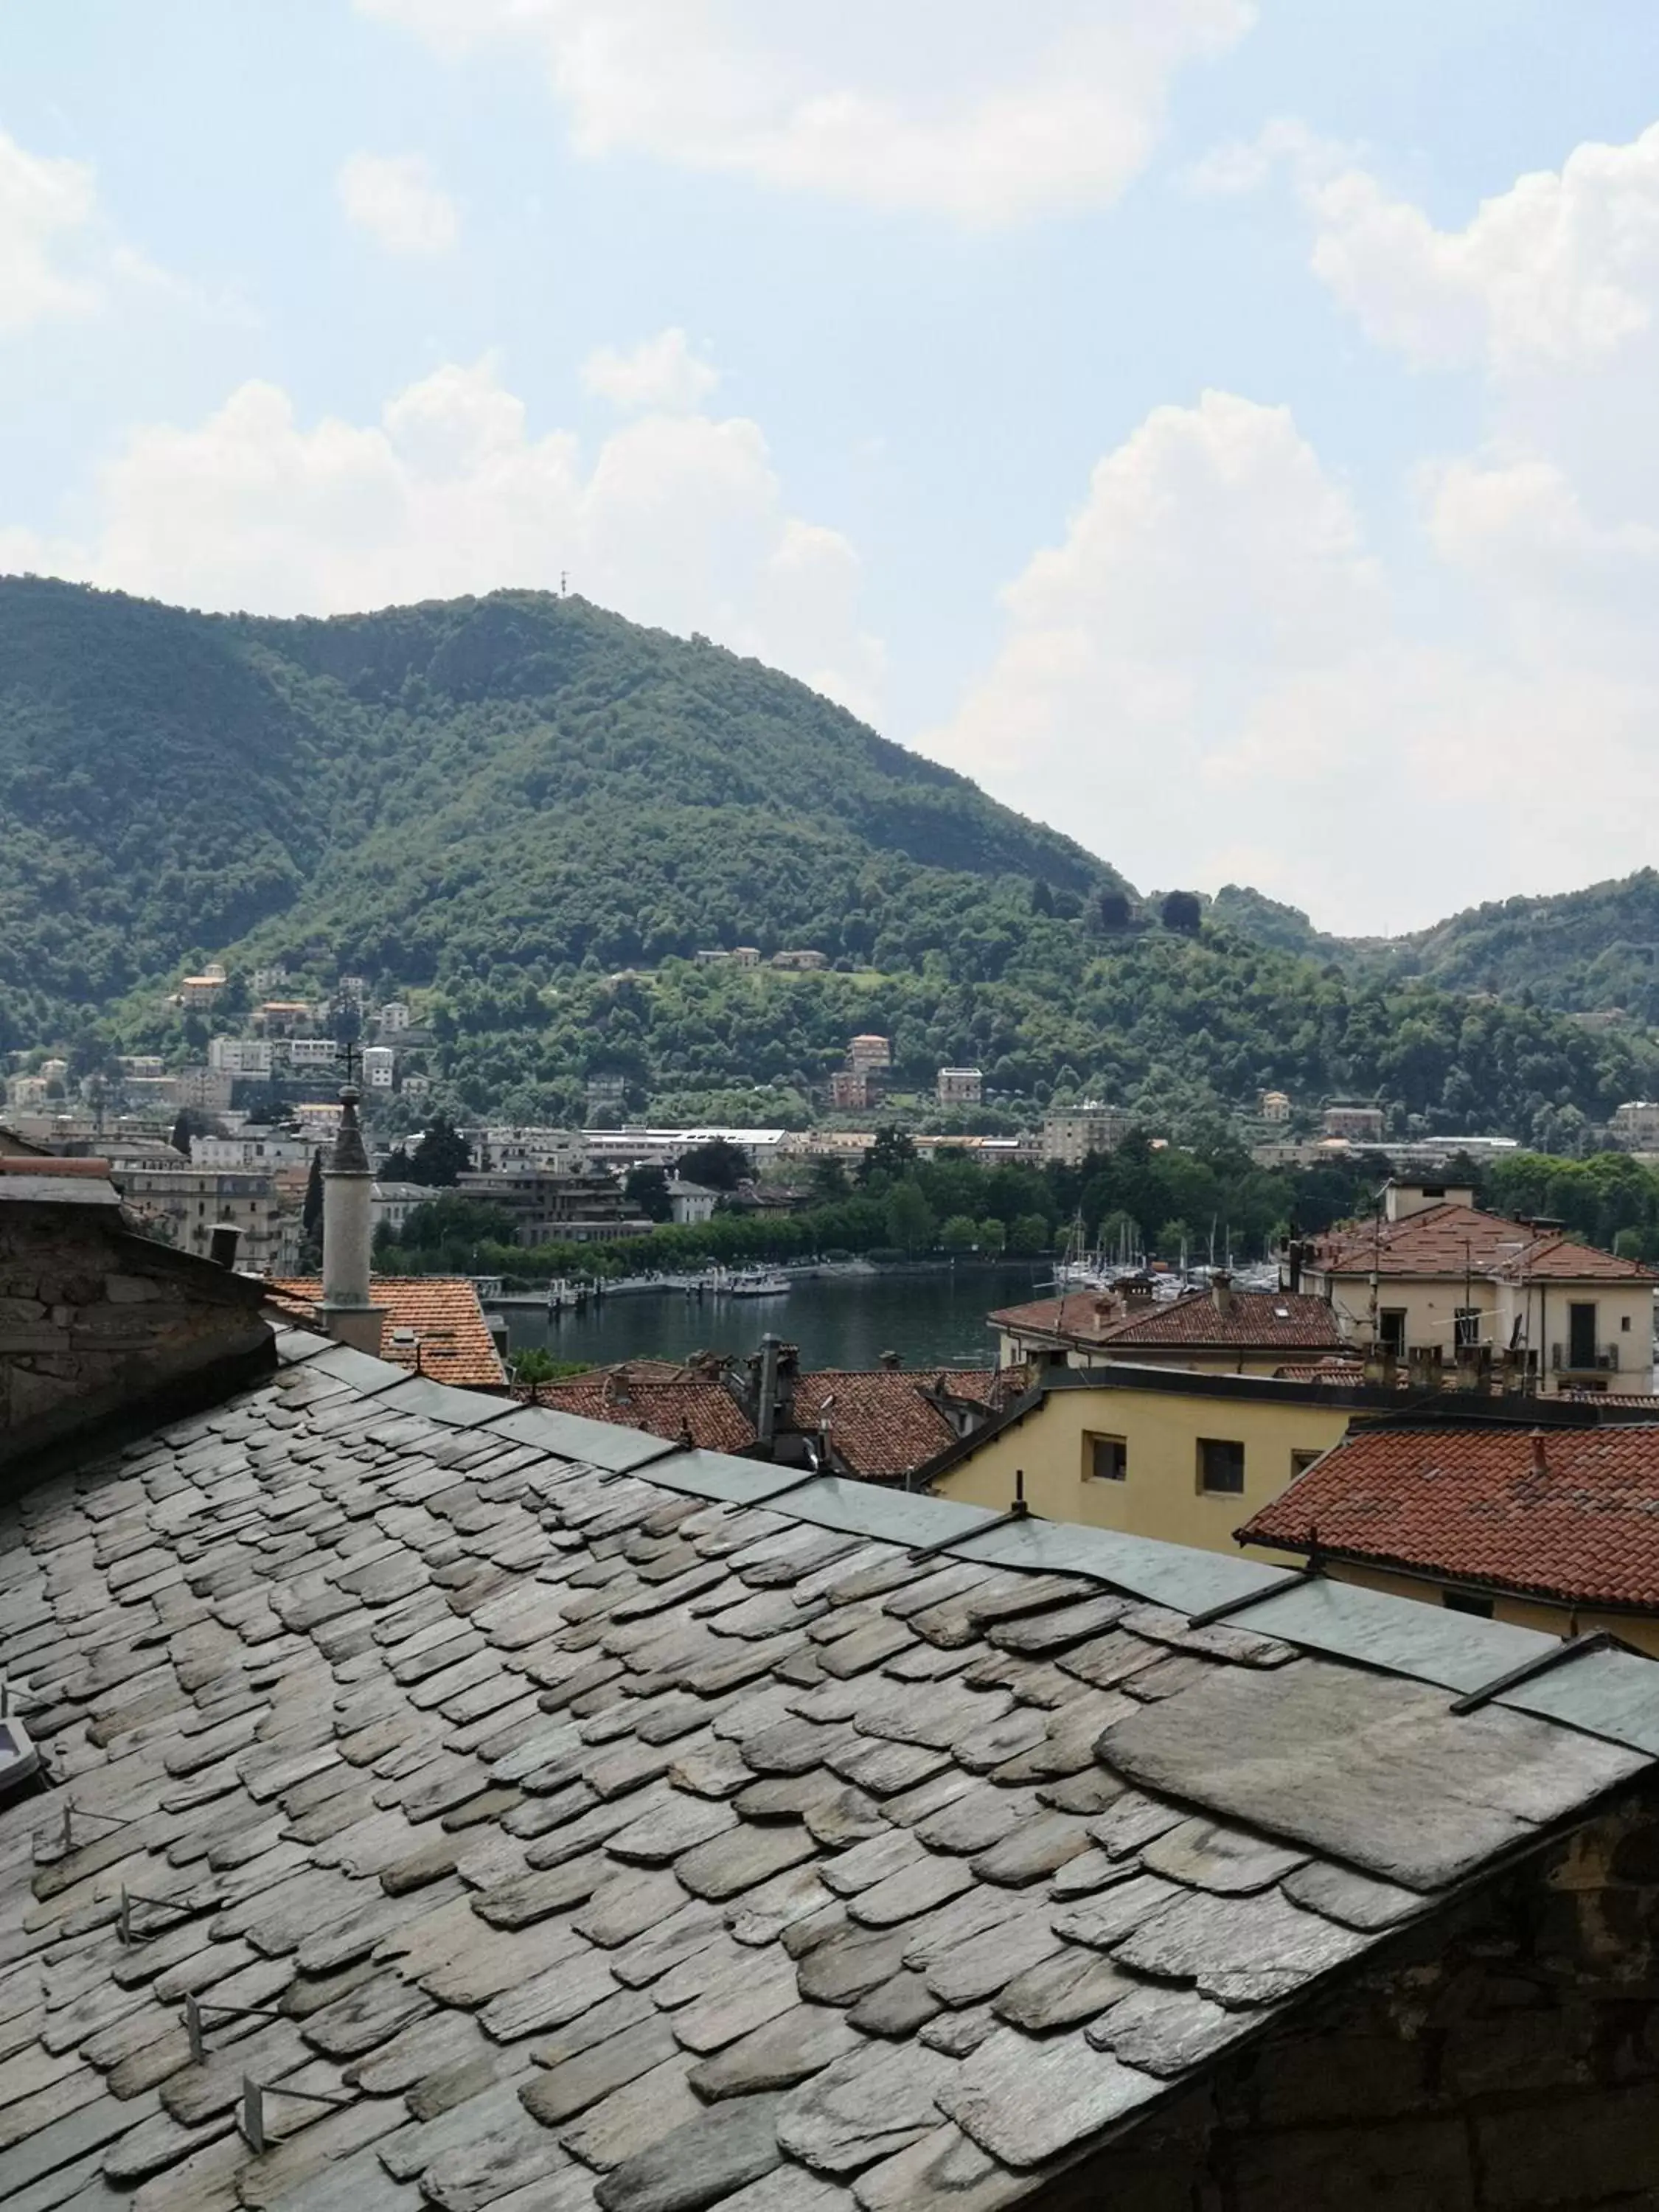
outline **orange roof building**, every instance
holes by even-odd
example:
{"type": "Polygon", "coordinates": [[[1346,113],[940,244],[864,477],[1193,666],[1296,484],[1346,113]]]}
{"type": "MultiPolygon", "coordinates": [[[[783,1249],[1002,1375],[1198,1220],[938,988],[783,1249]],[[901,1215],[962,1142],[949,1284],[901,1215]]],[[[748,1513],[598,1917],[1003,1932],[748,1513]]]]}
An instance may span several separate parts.
{"type": "MultiPolygon", "coordinates": [[[[374,1306],[384,1309],[380,1357],[435,1380],[466,1389],[505,1391],[508,1381],[471,1281],[465,1278],[380,1276],[371,1279],[371,1297],[374,1306]]],[[[321,1283],[314,1279],[274,1279],[269,1285],[269,1297],[290,1319],[303,1326],[310,1322],[322,1294],[321,1283]]]]}
{"type": "Polygon", "coordinates": [[[1208,1371],[1273,1374],[1288,1361],[1310,1362],[1342,1351],[1345,1340],[1330,1307],[1323,1298],[1292,1291],[1235,1291],[1224,1277],[1217,1277],[1212,1287],[1158,1301],[1147,1284],[1128,1283],[1108,1291],[1080,1291],[995,1312],[988,1317],[1000,1334],[1002,1365],[1057,1358],[1083,1367],[1115,1359],[1191,1367],[1208,1371]]]}
{"type": "Polygon", "coordinates": [[[1237,1531],[1238,1541],[1316,1559],[1327,1572],[1371,1586],[1565,1635],[1604,1627],[1659,1655],[1659,1419],[1642,1420],[1638,1411],[1552,1401],[1511,1418],[1415,1410],[1358,1425],[1237,1531]]]}

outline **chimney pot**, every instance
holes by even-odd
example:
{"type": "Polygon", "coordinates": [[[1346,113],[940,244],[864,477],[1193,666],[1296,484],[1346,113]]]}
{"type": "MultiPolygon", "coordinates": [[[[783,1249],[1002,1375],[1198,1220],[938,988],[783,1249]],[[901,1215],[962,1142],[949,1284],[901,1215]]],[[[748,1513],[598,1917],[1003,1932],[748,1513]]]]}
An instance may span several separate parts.
{"type": "Polygon", "coordinates": [[[233,1222],[221,1222],[215,1224],[210,1235],[210,1256],[212,1262],[228,1271],[234,1271],[236,1266],[240,1233],[240,1228],[233,1222]]]}
{"type": "Polygon", "coordinates": [[[1535,1477],[1546,1477],[1548,1473],[1546,1437],[1541,1429],[1534,1429],[1530,1435],[1530,1472],[1535,1477]]]}
{"type": "Polygon", "coordinates": [[[1234,1304],[1231,1274],[1224,1270],[1216,1270],[1211,1276],[1211,1294],[1215,1310],[1224,1316],[1231,1313],[1234,1304]]]}

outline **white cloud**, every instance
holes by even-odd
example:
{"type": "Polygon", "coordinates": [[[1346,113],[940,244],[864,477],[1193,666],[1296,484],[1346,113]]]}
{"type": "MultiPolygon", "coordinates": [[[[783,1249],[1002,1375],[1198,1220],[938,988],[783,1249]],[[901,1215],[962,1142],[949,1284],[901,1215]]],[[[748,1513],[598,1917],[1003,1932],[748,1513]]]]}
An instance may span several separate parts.
{"type": "Polygon", "coordinates": [[[360,151],[350,155],[337,173],[337,191],[346,218],[390,252],[413,257],[439,255],[453,248],[459,236],[459,219],[453,201],[433,179],[428,162],[421,156],[382,156],[360,151]]]}
{"type": "Polygon", "coordinates": [[[0,131],[0,332],[20,331],[46,319],[87,313],[97,305],[98,288],[69,258],[94,222],[98,205],[93,170],[76,161],[35,156],[0,131]]]}
{"type": "Polygon", "coordinates": [[[453,55],[508,38],[539,50],[582,154],[643,153],[695,170],[741,173],[768,184],[994,225],[1110,203],[1146,165],[1161,135],[1170,83],[1186,65],[1228,52],[1254,21],[1251,0],[1045,0],[1039,17],[999,0],[841,0],[833,10],[779,7],[775,0],[356,0],[363,12],[409,28],[453,55]]]}
{"type": "Polygon", "coordinates": [[[720,381],[719,372],[694,354],[684,329],[674,325],[626,352],[608,347],[596,350],[583,365],[582,376],[586,388],[627,413],[643,410],[690,411],[712,393],[720,381]]]}
{"type": "Polygon", "coordinates": [[[759,427],[745,419],[651,414],[620,427],[587,460],[570,432],[531,433],[523,405],[489,362],[447,366],[392,398],[374,422],[301,422],[288,393],[270,382],[245,383],[208,419],[191,428],[157,424],[136,430],[102,480],[100,524],[89,543],[52,542],[15,530],[0,538],[6,565],[47,570],[202,607],[322,614],[512,586],[556,588],[567,568],[574,588],[638,620],[705,634],[787,667],[865,713],[873,712],[882,671],[881,648],[858,624],[858,557],[846,538],[791,515],[759,427]]]}
{"type": "MultiPolygon", "coordinates": [[[[1096,468],[1087,497],[1060,543],[1037,553],[1005,594],[1006,629],[991,665],[926,749],[978,777],[1009,803],[1048,814],[1145,884],[1210,886],[1243,876],[1340,928],[1395,929],[1425,923],[1452,906],[1525,888],[1561,888],[1647,863],[1659,765],[1648,736],[1659,709],[1659,681],[1634,622],[1595,599],[1569,621],[1553,569],[1497,589],[1481,539],[1496,519],[1512,557],[1522,511],[1547,544],[1585,526],[1553,483],[1487,483],[1468,471],[1437,487],[1442,542],[1425,544],[1431,594],[1434,555],[1479,560],[1478,594],[1446,574],[1432,629],[1411,615],[1425,580],[1407,566],[1397,589],[1369,548],[1351,495],[1323,466],[1285,410],[1211,392],[1194,408],[1160,408],[1096,468]]],[[[1591,547],[1604,561],[1632,550],[1624,538],[1591,547]]],[[[1645,580],[1659,558],[1644,539],[1645,580]]]]}

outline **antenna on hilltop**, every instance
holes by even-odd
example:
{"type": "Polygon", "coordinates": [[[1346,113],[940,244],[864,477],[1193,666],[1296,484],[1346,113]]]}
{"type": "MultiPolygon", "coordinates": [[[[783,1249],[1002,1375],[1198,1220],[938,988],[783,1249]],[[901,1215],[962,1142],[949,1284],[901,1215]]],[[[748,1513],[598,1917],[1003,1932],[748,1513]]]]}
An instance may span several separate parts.
{"type": "Polygon", "coordinates": [[[561,570],[560,589],[562,597],[568,594],[568,570],[561,570]]]}

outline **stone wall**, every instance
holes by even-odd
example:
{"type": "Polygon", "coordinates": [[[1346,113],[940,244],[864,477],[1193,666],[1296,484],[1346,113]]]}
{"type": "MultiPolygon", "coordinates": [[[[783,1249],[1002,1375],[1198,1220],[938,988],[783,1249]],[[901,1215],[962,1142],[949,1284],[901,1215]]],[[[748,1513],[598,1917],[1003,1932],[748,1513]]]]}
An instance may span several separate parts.
{"type": "Polygon", "coordinates": [[[114,1207],[9,1201],[0,1206],[0,1472],[48,1444],[127,1411],[152,1407],[191,1380],[252,1367],[270,1355],[271,1331],[260,1313],[259,1284],[129,1232],[114,1207]]]}
{"type": "Polygon", "coordinates": [[[1659,1808],[1650,1796],[1626,1802],[1568,1841],[1487,1886],[1449,1924],[1405,1938],[1370,1972],[1351,1977],[1321,2006],[1218,2069],[1209,2082],[1035,2201],[1047,2212],[1601,2212],[1601,2208],[1659,2208],[1659,1808]]]}

